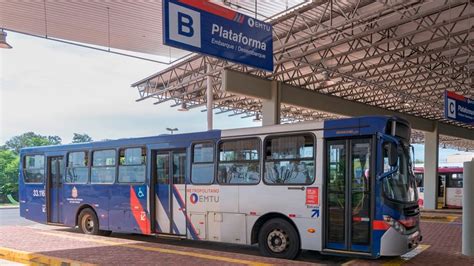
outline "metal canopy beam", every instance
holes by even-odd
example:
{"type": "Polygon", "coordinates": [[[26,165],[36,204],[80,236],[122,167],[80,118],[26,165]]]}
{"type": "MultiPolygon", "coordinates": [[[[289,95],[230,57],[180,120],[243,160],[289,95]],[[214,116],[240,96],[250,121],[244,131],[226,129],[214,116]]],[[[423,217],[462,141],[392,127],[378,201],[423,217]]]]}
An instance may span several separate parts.
{"type": "MultiPolygon", "coordinates": [[[[474,140],[474,133],[472,129],[462,128],[447,124],[398,112],[347,100],[338,97],[317,92],[286,84],[281,84],[281,96],[280,94],[281,103],[293,106],[315,110],[346,116],[383,115],[398,116],[408,120],[411,124],[413,129],[431,132],[435,130],[436,123],[438,123],[438,130],[440,134],[460,138],[474,140]]],[[[236,71],[228,70],[224,70],[222,89],[228,93],[255,98],[270,99],[271,91],[272,81],[236,71]]]]}
{"type": "MultiPolygon", "coordinates": [[[[474,142],[471,137],[466,139],[446,136],[473,136],[474,126],[444,119],[444,90],[454,91],[469,98],[474,98],[474,82],[472,65],[474,56],[474,29],[471,22],[474,18],[474,6],[470,0],[444,0],[434,1],[404,0],[313,0],[293,10],[268,20],[273,26],[275,67],[273,73],[197,54],[143,80],[132,85],[139,90],[140,100],[151,99],[161,103],[171,99],[177,103],[188,102],[192,106],[203,106],[205,96],[206,64],[213,65],[213,85],[215,100],[226,99],[214,104],[213,108],[245,117],[254,116],[259,119],[270,100],[266,82],[254,83],[252,87],[242,87],[241,90],[248,90],[241,96],[221,89],[222,70],[227,69],[243,73],[266,80],[275,80],[285,87],[292,86],[299,89],[285,90],[282,94],[281,123],[340,118],[342,114],[350,116],[367,113],[390,114],[411,118],[413,127],[432,131],[434,123],[440,123],[439,132],[441,145],[467,150],[474,150],[474,142]],[[345,100],[344,109],[355,108],[348,114],[342,110],[333,110],[336,105],[328,104],[334,97],[345,100]],[[330,112],[313,111],[325,105],[330,112]],[[315,96],[319,99],[326,99],[326,101],[307,100],[315,96]],[[302,99],[298,100],[292,91],[297,91],[302,99]],[[363,111],[358,111],[357,106],[363,106],[363,111]]],[[[240,0],[227,0],[233,3],[245,2],[240,0]]]]}

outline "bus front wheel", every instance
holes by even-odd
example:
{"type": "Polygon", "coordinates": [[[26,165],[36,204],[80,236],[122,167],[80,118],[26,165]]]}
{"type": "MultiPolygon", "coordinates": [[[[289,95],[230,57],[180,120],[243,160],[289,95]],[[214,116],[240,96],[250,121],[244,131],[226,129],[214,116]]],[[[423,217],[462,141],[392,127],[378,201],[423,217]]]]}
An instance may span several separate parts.
{"type": "Polygon", "coordinates": [[[94,211],[89,208],[85,208],[87,209],[82,210],[79,215],[79,227],[81,231],[85,234],[96,235],[102,235],[107,236],[111,234],[111,231],[109,231],[99,230],[99,222],[97,217],[94,211]]]}
{"type": "Polygon", "coordinates": [[[285,220],[280,218],[276,218],[268,221],[263,225],[259,233],[258,238],[259,248],[261,253],[265,256],[281,258],[288,259],[295,259],[299,255],[300,251],[300,241],[298,233],[292,224],[285,220]]]}

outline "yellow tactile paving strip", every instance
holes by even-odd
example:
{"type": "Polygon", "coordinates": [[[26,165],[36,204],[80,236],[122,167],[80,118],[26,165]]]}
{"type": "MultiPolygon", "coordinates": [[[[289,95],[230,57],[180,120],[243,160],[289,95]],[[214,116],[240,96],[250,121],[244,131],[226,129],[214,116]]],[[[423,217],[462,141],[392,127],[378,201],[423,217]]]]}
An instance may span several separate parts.
{"type": "Polygon", "coordinates": [[[392,266],[396,266],[401,265],[410,260],[424,251],[430,247],[430,245],[419,245],[418,247],[411,251],[399,257],[384,263],[381,265],[392,266]]]}
{"type": "Polygon", "coordinates": [[[36,253],[23,251],[9,248],[0,247],[0,258],[6,260],[25,264],[30,265],[41,265],[64,266],[68,265],[72,266],[90,266],[95,264],[86,263],[78,261],[49,256],[36,253]]]}
{"type": "Polygon", "coordinates": [[[186,251],[175,250],[163,248],[151,247],[132,244],[123,243],[107,240],[97,239],[90,237],[87,238],[69,235],[57,233],[47,232],[38,232],[41,234],[64,238],[73,239],[72,240],[93,242],[107,245],[112,246],[118,246],[147,251],[151,251],[155,252],[185,256],[224,262],[229,263],[243,264],[247,265],[256,266],[266,266],[271,264],[253,261],[248,260],[238,259],[221,256],[212,255],[186,251]]]}

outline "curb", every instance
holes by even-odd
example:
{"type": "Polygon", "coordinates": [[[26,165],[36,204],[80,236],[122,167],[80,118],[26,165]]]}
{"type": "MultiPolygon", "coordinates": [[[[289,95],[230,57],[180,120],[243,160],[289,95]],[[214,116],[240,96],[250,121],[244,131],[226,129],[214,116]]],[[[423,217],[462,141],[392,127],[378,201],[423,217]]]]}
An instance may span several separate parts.
{"type": "Polygon", "coordinates": [[[63,266],[68,265],[74,266],[79,265],[90,266],[95,264],[86,263],[78,261],[43,255],[36,253],[23,251],[2,247],[0,247],[0,259],[21,263],[29,265],[59,265],[63,266]]]}
{"type": "Polygon", "coordinates": [[[0,210],[3,209],[17,209],[20,207],[18,206],[0,206],[0,210]]]}
{"type": "Polygon", "coordinates": [[[422,220],[432,220],[443,221],[452,222],[458,218],[458,216],[449,216],[451,215],[443,216],[435,216],[431,215],[423,216],[422,214],[421,219],[422,220]]]}
{"type": "Polygon", "coordinates": [[[454,209],[440,209],[436,210],[420,210],[421,213],[432,214],[441,214],[439,215],[447,214],[462,215],[462,210],[454,209]]]}

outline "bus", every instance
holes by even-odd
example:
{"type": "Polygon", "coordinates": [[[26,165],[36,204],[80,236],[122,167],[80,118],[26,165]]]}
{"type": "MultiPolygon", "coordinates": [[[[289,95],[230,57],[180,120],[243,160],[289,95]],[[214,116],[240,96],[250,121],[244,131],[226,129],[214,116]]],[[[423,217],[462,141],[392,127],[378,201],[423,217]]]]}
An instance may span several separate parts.
{"type": "MultiPolygon", "coordinates": [[[[437,181],[438,189],[438,193],[437,200],[438,208],[462,208],[463,184],[463,167],[454,167],[438,167],[438,177],[437,181]]],[[[424,167],[414,167],[414,173],[416,178],[419,198],[418,200],[420,207],[424,207],[424,167]]]]}
{"type": "Polygon", "coordinates": [[[40,223],[77,227],[85,234],[108,235],[112,232],[131,233],[160,236],[164,235],[187,239],[252,245],[257,244],[262,255],[295,260],[301,250],[312,250],[327,254],[375,258],[401,255],[415,248],[422,239],[419,226],[419,210],[415,180],[412,171],[409,147],[411,129],[407,121],[396,117],[370,116],[355,118],[226,130],[213,130],[205,132],[167,135],[55,146],[25,148],[21,150],[20,179],[20,216],[40,223]]]}

